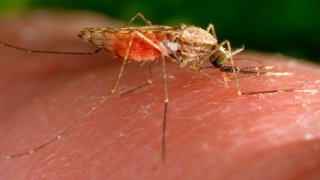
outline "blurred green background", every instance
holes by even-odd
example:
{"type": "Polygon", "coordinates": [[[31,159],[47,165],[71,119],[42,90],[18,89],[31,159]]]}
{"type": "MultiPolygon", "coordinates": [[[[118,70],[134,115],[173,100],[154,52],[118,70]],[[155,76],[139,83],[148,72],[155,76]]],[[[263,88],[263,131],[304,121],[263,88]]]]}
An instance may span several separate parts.
{"type": "Polygon", "coordinates": [[[141,12],[155,24],[174,25],[178,25],[182,22],[188,24],[192,24],[206,28],[209,23],[214,23],[219,40],[229,39],[234,47],[240,46],[245,43],[246,49],[250,49],[268,52],[277,52],[298,58],[302,58],[320,62],[320,0],[273,0],[269,1],[253,0],[239,0],[235,1],[227,0],[195,0],[191,1],[175,0],[163,0],[159,1],[135,0],[124,1],[114,0],[53,0],[49,1],[41,0],[0,0],[0,11],[2,15],[18,11],[23,11],[37,9],[70,9],[89,10],[105,14],[124,21],[128,21],[136,12],[141,12]]]}

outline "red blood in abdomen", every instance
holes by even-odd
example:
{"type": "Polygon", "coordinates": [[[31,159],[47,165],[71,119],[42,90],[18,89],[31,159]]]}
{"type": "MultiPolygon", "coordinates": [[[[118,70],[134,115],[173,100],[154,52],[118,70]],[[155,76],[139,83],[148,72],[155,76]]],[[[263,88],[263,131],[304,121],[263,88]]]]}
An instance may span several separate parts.
{"type": "MultiPolygon", "coordinates": [[[[137,35],[135,35],[128,55],[128,59],[134,61],[152,61],[160,57],[161,54],[158,49],[154,48],[150,43],[141,38],[137,35]]],[[[104,34],[106,38],[104,47],[116,55],[120,57],[125,57],[129,45],[131,34],[132,33],[110,33],[108,32],[104,34]]],[[[158,45],[158,42],[168,37],[164,34],[153,34],[149,33],[147,34],[143,34],[153,42],[158,45]]]]}

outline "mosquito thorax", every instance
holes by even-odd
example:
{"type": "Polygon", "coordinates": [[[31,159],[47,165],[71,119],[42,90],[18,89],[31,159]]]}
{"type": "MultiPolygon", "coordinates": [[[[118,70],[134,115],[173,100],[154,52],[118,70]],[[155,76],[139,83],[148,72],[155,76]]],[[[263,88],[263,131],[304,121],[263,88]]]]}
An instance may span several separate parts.
{"type": "Polygon", "coordinates": [[[85,41],[87,43],[92,44],[98,47],[103,47],[105,42],[105,37],[102,33],[102,32],[94,30],[92,30],[89,28],[85,28],[85,29],[79,32],[78,37],[79,37],[85,41]]]}
{"type": "Polygon", "coordinates": [[[217,44],[218,43],[216,38],[212,36],[209,32],[201,28],[194,26],[190,26],[183,24],[181,26],[182,31],[180,36],[182,41],[190,45],[199,46],[204,46],[204,47],[208,46],[213,47],[211,46],[216,46],[217,44]]]}

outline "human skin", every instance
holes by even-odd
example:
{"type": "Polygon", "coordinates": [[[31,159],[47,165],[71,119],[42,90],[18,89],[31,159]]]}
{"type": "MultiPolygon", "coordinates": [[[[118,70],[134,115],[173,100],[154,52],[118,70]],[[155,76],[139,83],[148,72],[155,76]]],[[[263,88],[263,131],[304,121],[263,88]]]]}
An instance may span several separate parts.
{"type": "MultiPolygon", "coordinates": [[[[229,82],[229,88],[218,82],[186,68],[182,69],[173,62],[167,61],[169,101],[167,119],[166,159],[162,163],[160,155],[164,92],[161,63],[153,64],[153,84],[123,97],[107,100],[60,139],[33,154],[8,160],[3,158],[0,162],[0,179],[230,179],[316,179],[320,177],[320,110],[319,93],[299,93],[295,92],[248,95],[237,96],[234,81],[229,82]]],[[[99,100],[91,97],[100,97],[109,93],[117,77],[122,61],[104,50],[95,56],[32,54],[1,46],[0,51],[1,86],[0,91],[0,156],[4,156],[30,150],[46,142],[76,121],[84,117],[99,100]]],[[[92,14],[35,12],[37,13],[7,17],[1,20],[0,39],[18,45],[34,49],[89,52],[95,48],[83,44],[76,36],[77,31],[86,26],[106,26],[115,25],[112,21],[92,14]]],[[[259,60],[264,65],[274,65],[274,72],[292,72],[293,76],[263,76],[238,79],[242,92],[251,92],[281,89],[319,89],[320,69],[316,65],[273,54],[266,54],[244,51],[237,59],[236,63],[252,66],[262,66],[254,60],[259,60]]],[[[147,65],[130,64],[125,67],[124,75],[120,82],[119,91],[142,84],[147,78],[147,65]]],[[[211,70],[210,74],[220,78],[219,70],[211,70]]]]}

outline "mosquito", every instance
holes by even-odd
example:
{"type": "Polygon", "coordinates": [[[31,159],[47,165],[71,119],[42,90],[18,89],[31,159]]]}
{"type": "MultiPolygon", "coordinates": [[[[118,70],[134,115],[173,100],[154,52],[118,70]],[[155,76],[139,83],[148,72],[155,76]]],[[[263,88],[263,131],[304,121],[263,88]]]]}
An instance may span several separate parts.
{"type": "Polygon", "coordinates": [[[4,158],[9,159],[15,158],[32,154],[44,148],[65,136],[68,132],[82,121],[86,119],[103,103],[107,100],[114,97],[120,97],[131,93],[149,85],[152,83],[152,64],[161,60],[164,85],[164,94],[162,123],[161,158],[164,162],[166,154],[166,133],[167,113],[169,101],[166,65],[165,59],[169,59],[176,63],[182,68],[189,66],[190,69],[197,71],[204,75],[221,82],[227,86],[227,82],[230,81],[226,73],[232,73],[236,86],[236,91],[238,95],[247,95],[267,93],[288,92],[317,92],[317,90],[307,89],[302,90],[292,89],[275,90],[255,92],[242,92],[239,85],[238,80],[237,73],[245,74],[251,76],[267,75],[276,76],[286,76],[292,74],[285,72],[273,72],[267,71],[274,67],[272,66],[241,67],[235,66],[233,57],[243,51],[244,47],[234,50],[232,50],[229,40],[225,40],[219,43],[215,32],[214,24],[210,24],[204,29],[191,25],[182,24],[176,27],[159,25],[154,25],[140,13],[135,14],[125,27],[118,27],[114,28],[108,27],[88,27],[83,29],[78,35],[84,42],[94,45],[97,49],[91,52],[68,52],[50,51],[34,50],[21,47],[1,41],[0,44],[15,49],[32,53],[59,54],[88,55],[94,55],[103,49],[123,59],[119,73],[109,95],[102,96],[96,104],[81,118],[74,121],[57,135],[38,146],[30,150],[14,154],[4,156],[4,158]],[[148,76],[146,81],[142,84],[122,92],[118,92],[118,86],[124,70],[125,65],[130,62],[147,63],[148,76]],[[212,68],[219,69],[221,73],[223,82],[204,71],[212,68]],[[142,19],[146,26],[130,26],[138,18],[142,19]],[[211,66],[205,66],[207,62],[211,66]]]}

